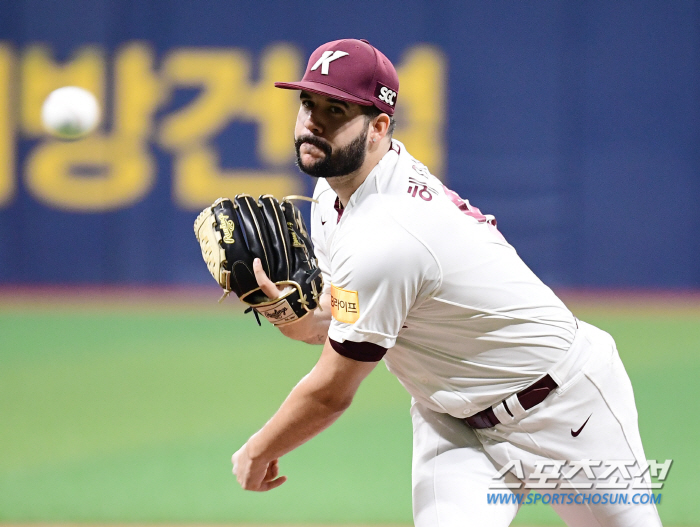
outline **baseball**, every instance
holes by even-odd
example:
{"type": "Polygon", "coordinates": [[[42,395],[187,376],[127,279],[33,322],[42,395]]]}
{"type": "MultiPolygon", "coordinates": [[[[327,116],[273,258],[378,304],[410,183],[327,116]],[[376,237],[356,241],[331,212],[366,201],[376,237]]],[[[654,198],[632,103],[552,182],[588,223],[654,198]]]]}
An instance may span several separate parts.
{"type": "Polygon", "coordinates": [[[52,135],[60,139],[69,140],[81,138],[93,131],[99,122],[100,116],[100,110],[99,105],[94,95],[85,89],[73,86],[67,86],[56,89],[47,96],[42,106],[41,118],[45,129],[52,135]]]}

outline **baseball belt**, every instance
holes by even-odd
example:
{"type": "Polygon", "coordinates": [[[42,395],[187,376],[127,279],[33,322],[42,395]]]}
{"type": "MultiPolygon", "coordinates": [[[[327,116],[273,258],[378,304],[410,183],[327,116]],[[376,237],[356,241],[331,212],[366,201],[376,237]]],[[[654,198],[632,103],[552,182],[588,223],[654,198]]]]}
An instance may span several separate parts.
{"type": "Polygon", "coordinates": [[[510,408],[508,404],[509,399],[512,407],[516,405],[512,398],[516,398],[523,410],[528,410],[542,402],[549,394],[552,391],[558,387],[557,383],[548,374],[528,387],[495,405],[464,419],[464,420],[471,428],[478,429],[490,428],[505,421],[503,419],[499,419],[493,409],[501,405],[503,409],[498,408],[497,411],[506,417],[507,422],[514,420],[518,412],[516,408],[510,408]]]}

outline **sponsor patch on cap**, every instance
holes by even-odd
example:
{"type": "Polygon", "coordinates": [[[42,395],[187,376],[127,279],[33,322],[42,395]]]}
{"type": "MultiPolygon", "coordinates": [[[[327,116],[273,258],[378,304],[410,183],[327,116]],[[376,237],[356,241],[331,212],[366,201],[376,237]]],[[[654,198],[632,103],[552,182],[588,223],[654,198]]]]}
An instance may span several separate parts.
{"type": "Polygon", "coordinates": [[[333,318],[340,322],[351,324],[355,323],[359,318],[360,314],[359,309],[359,300],[357,291],[347,290],[338,287],[332,284],[331,287],[331,311],[333,318]]]}
{"type": "Polygon", "coordinates": [[[381,101],[393,108],[396,104],[397,92],[382,84],[377,81],[374,96],[381,101]]]}

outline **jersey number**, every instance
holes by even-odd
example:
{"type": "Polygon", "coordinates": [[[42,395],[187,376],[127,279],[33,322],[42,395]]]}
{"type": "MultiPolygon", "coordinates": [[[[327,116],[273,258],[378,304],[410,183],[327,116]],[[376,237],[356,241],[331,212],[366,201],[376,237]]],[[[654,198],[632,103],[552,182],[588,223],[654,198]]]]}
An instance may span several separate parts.
{"type": "Polygon", "coordinates": [[[419,191],[419,185],[417,184],[415,185],[410,185],[408,188],[408,192],[412,197],[416,197],[417,195],[422,199],[426,201],[431,201],[433,197],[430,191],[426,185],[423,185],[419,191]]]}

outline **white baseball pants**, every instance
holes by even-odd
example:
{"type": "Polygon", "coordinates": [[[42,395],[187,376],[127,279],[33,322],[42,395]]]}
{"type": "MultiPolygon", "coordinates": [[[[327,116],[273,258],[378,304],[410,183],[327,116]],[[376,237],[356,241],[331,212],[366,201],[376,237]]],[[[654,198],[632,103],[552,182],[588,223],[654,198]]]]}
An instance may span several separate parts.
{"type": "MultiPolygon", "coordinates": [[[[552,470],[551,465],[542,469],[549,460],[571,461],[586,460],[602,461],[601,466],[592,469],[596,478],[592,480],[582,472],[575,477],[547,479],[546,484],[556,483],[559,488],[533,490],[541,494],[549,493],[552,506],[567,525],[574,527],[640,527],[661,525],[655,504],[632,504],[633,494],[649,494],[649,490],[628,488],[600,489],[623,481],[619,471],[604,479],[612,461],[626,460],[633,478],[646,463],[637,423],[637,414],[631,384],[617,352],[614,342],[609,334],[579,321],[579,330],[570,351],[573,367],[557,379],[559,387],[541,403],[527,411],[517,409],[511,422],[487,429],[472,430],[461,419],[432,411],[415,402],[411,409],[414,433],[413,473],[413,508],[416,527],[508,526],[521,506],[514,500],[509,503],[489,503],[488,495],[513,493],[524,498],[532,490],[524,485],[510,490],[492,488],[500,469],[516,459],[523,470],[519,475],[515,467],[500,480],[509,484],[533,483],[532,474],[538,469],[546,473],[552,470]],[[628,494],[627,504],[594,503],[590,498],[594,493],[607,493],[610,502],[613,495],[628,494]],[[590,489],[561,489],[563,483],[576,486],[593,485],[590,489]],[[567,494],[558,503],[550,496],[557,493],[567,494]],[[571,496],[581,493],[579,503],[571,503],[571,496]]],[[[560,475],[569,471],[567,463],[560,475]]]]}

